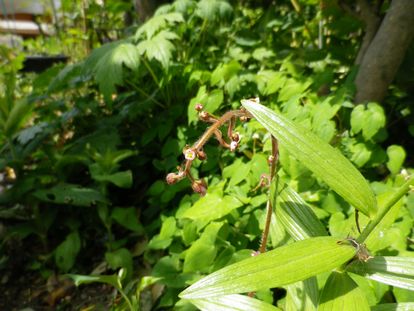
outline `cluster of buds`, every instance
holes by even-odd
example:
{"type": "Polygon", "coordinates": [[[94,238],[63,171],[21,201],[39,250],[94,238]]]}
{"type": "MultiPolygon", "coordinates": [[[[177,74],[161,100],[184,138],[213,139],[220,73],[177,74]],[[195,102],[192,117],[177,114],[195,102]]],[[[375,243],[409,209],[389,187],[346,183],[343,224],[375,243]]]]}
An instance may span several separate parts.
{"type": "Polygon", "coordinates": [[[207,190],[207,183],[202,179],[198,180],[194,179],[190,172],[192,162],[196,159],[203,161],[208,157],[202,148],[208,140],[214,135],[221,146],[228,149],[233,152],[238,148],[240,141],[240,134],[233,131],[237,117],[242,121],[248,120],[251,116],[244,108],[237,110],[227,112],[222,117],[218,118],[203,110],[205,108],[200,104],[196,104],[195,109],[198,113],[200,120],[211,124],[211,125],[194,145],[190,146],[188,145],[184,148],[183,153],[185,160],[182,166],[178,168],[178,173],[169,173],[166,177],[167,184],[173,184],[187,177],[190,180],[192,189],[201,195],[205,195],[207,190]],[[228,124],[227,135],[229,142],[224,139],[220,128],[226,124],[228,124]]]}

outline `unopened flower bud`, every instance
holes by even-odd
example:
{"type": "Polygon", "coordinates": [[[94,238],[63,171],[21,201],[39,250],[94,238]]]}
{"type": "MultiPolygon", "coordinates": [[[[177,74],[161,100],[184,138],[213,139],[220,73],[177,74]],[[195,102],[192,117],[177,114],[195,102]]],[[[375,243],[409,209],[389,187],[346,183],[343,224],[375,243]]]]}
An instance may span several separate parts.
{"type": "Polygon", "coordinates": [[[174,184],[179,180],[179,176],[175,173],[169,173],[166,177],[166,182],[170,185],[174,184]]]}
{"type": "Polygon", "coordinates": [[[252,258],[253,257],[260,255],[262,253],[259,251],[253,251],[251,254],[252,258]]]}
{"type": "Polygon", "coordinates": [[[204,108],[202,104],[198,103],[195,105],[195,110],[199,112],[203,110],[203,108],[204,108]]]}
{"type": "Polygon", "coordinates": [[[229,148],[232,152],[236,150],[238,146],[238,142],[234,141],[233,140],[230,144],[230,148],[229,148]]]}
{"type": "Polygon", "coordinates": [[[232,137],[232,141],[238,142],[240,141],[240,137],[239,133],[235,132],[237,133],[233,133],[231,139],[232,137]]]}
{"type": "Polygon", "coordinates": [[[270,165],[275,161],[275,157],[271,155],[267,158],[269,159],[267,160],[269,165],[270,165]]]}
{"type": "Polygon", "coordinates": [[[249,119],[245,116],[240,116],[240,121],[245,122],[249,119]]]}
{"type": "Polygon", "coordinates": [[[198,159],[203,160],[205,160],[207,157],[206,152],[205,154],[204,150],[200,149],[202,150],[197,150],[197,155],[198,159]]]}
{"type": "Polygon", "coordinates": [[[203,121],[207,121],[211,118],[210,117],[209,113],[205,111],[201,111],[199,114],[199,119],[203,121]]]}
{"type": "Polygon", "coordinates": [[[204,180],[195,180],[191,185],[194,192],[198,193],[202,196],[204,196],[205,195],[207,190],[207,186],[204,180]]]}

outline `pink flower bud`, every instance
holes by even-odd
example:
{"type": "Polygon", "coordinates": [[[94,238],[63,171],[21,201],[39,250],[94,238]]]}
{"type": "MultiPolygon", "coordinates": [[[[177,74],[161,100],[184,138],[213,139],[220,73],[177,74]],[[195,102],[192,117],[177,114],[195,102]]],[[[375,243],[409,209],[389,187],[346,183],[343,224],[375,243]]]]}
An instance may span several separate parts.
{"type": "Polygon", "coordinates": [[[203,110],[203,108],[204,108],[202,104],[198,103],[195,105],[195,110],[199,112],[203,110]]]}
{"type": "Polygon", "coordinates": [[[194,192],[198,193],[202,196],[204,196],[205,195],[207,190],[207,186],[204,180],[195,180],[191,185],[194,192]]]}
{"type": "Polygon", "coordinates": [[[169,173],[166,177],[166,182],[170,185],[174,184],[179,180],[179,176],[175,173],[169,173]]]}
{"type": "Polygon", "coordinates": [[[232,141],[238,142],[240,141],[240,137],[239,133],[235,132],[237,133],[233,133],[231,139],[232,137],[232,141]]]}

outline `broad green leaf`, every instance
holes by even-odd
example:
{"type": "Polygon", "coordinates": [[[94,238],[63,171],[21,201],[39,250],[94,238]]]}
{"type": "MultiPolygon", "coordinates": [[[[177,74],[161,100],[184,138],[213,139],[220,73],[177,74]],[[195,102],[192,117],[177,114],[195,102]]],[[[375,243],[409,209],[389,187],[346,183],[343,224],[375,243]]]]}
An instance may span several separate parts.
{"type": "Polygon", "coordinates": [[[274,136],[278,139],[279,143],[316,175],[321,179],[346,200],[362,212],[370,217],[376,214],[376,202],[373,192],[364,178],[354,166],[337,150],[322,140],[314,134],[298,125],[281,115],[276,113],[270,109],[259,104],[252,100],[242,100],[242,105],[274,136]]]}
{"type": "Polygon", "coordinates": [[[292,189],[288,185],[284,185],[280,192],[277,200],[276,213],[277,217],[281,222],[289,234],[296,240],[302,240],[311,237],[322,236],[326,236],[327,234],[326,230],[313,211],[301,197],[292,189]]]}
{"type": "Polygon", "coordinates": [[[316,277],[312,277],[308,279],[300,282],[298,282],[287,286],[287,290],[285,306],[285,311],[316,311],[318,302],[319,294],[317,281],[316,277]]]}
{"type": "Polygon", "coordinates": [[[217,249],[215,245],[215,241],[218,233],[222,226],[223,226],[223,222],[213,222],[208,225],[198,240],[193,243],[186,253],[183,268],[183,273],[197,271],[208,272],[212,265],[217,254],[217,249]]]}
{"type": "Polygon", "coordinates": [[[94,205],[98,202],[105,202],[106,200],[104,196],[99,192],[93,189],[87,188],[82,188],[77,185],[67,184],[59,184],[49,189],[39,190],[34,192],[33,195],[37,198],[43,201],[58,204],[72,205],[79,206],[89,206],[94,205]]]}
{"type": "Polygon", "coordinates": [[[371,307],[371,311],[410,311],[414,310],[414,302],[409,302],[407,303],[391,303],[381,304],[374,306],[371,307]]]}
{"type": "Polygon", "coordinates": [[[398,145],[392,145],[387,148],[387,150],[388,160],[386,164],[388,169],[389,169],[392,174],[395,174],[399,172],[403,164],[406,157],[406,153],[403,147],[402,147],[398,145]]]}
{"type": "Polygon", "coordinates": [[[352,246],[342,243],[338,243],[337,239],[330,237],[317,237],[293,243],[256,256],[254,256],[221,269],[200,280],[185,290],[180,294],[180,298],[191,299],[213,297],[220,295],[224,295],[254,291],[266,288],[272,288],[286,285],[307,279],[320,273],[329,271],[345,263],[355,255],[355,250],[352,246]]]}
{"type": "Polygon", "coordinates": [[[369,311],[370,309],[364,293],[347,273],[333,271],[329,277],[322,292],[319,303],[318,311],[334,311],[338,310],[355,311],[369,311]]]}
{"type": "Polygon", "coordinates": [[[374,135],[378,133],[379,130],[385,126],[386,120],[383,108],[376,103],[369,103],[366,107],[363,105],[359,105],[354,108],[351,114],[351,127],[353,132],[356,133],[362,132],[362,136],[367,140],[372,139],[374,135]]]}
{"type": "Polygon", "coordinates": [[[264,95],[268,95],[276,93],[283,86],[286,81],[286,77],[283,73],[270,70],[261,70],[263,71],[259,71],[257,75],[255,76],[255,80],[257,84],[259,92],[264,95]]]}
{"type": "Polygon", "coordinates": [[[90,168],[91,173],[91,177],[95,180],[101,182],[109,182],[121,188],[129,188],[131,187],[133,182],[132,171],[130,170],[108,174],[102,173],[93,169],[95,166],[91,165],[90,168]]]}
{"type": "Polygon", "coordinates": [[[58,268],[64,272],[68,271],[72,268],[74,264],[81,247],[81,242],[79,234],[76,230],[68,235],[64,241],[56,248],[55,253],[55,261],[58,268]]]}
{"type": "Polygon", "coordinates": [[[202,299],[196,299],[189,301],[202,311],[218,311],[216,310],[225,311],[253,311],[251,310],[260,311],[276,311],[281,310],[276,307],[262,301],[247,296],[234,294],[236,295],[232,295],[220,296],[202,299]]]}
{"type": "Polygon", "coordinates": [[[149,60],[154,59],[161,63],[164,69],[169,67],[172,56],[172,52],[175,51],[175,47],[171,40],[179,39],[175,33],[168,31],[162,31],[150,38],[143,41],[139,42],[136,48],[141,55],[146,55],[149,60]]]}
{"type": "Polygon", "coordinates": [[[151,249],[164,249],[168,247],[171,243],[172,242],[172,238],[176,231],[176,221],[174,217],[169,217],[167,218],[162,220],[162,225],[160,230],[160,234],[157,235],[152,238],[147,246],[151,249]]]}
{"type": "Polygon", "coordinates": [[[219,20],[223,19],[231,15],[233,10],[231,5],[227,2],[222,0],[202,0],[198,2],[197,7],[195,14],[202,18],[210,21],[219,20]]]}
{"type": "Polygon", "coordinates": [[[140,62],[140,57],[139,52],[136,46],[126,41],[120,41],[105,45],[93,51],[85,63],[85,68],[91,69],[95,76],[95,78],[99,85],[100,90],[107,100],[111,100],[111,95],[116,92],[115,85],[123,85],[123,65],[132,70],[136,70],[139,66],[140,62]]]}
{"type": "Polygon", "coordinates": [[[117,207],[112,210],[111,218],[115,220],[118,224],[126,228],[138,233],[143,233],[144,231],[143,227],[138,220],[137,209],[133,207],[117,207]]]}
{"type": "Polygon", "coordinates": [[[105,258],[109,265],[112,269],[124,268],[126,271],[126,275],[127,273],[126,279],[129,280],[132,275],[133,267],[133,260],[130,251],[125,248],[121,248],[117,250],[112,252],[106,252],[105,254],[105,258]]]}
{"type": "Polygon", "coordinates": [[[378,256],[364,262],[360,261],[356,261],[347,267],[347,271],[361,275],[369,279],[397,287],[408,289],[414,291],[414,258],[410,257],[384,256],[386,257],[378,256]]]}
{"type": "Polygon", "coordinates": [[[220,218],[228,214],[233,210],[243,205],[236,197],[232,196],[226,196],[222,197],[216,193],[206,193],[208,194],[196,202],[193,206],[185,211],[179,218],[202,219],[207,222],[220,218]]]}
{"type": "Polygon", "coordinates": [[[164,28],[168,25],[172,25],[172,24],[184,22],[183,16],[180,13],[175,12],[163,14],[156,15],[151,18],[143,25],[139,27],[135,35],[135,39],[139,39],[145,33],[147,39],[152,38],[155,33],[164,28]]]}

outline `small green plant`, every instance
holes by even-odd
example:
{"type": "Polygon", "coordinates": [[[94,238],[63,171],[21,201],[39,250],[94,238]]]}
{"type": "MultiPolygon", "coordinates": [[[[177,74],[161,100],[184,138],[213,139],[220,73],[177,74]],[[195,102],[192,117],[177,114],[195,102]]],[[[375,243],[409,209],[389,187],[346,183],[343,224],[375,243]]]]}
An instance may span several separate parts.
{"type": "MultiPolygon", "coordinates": [[[[227,266],[199,280],[180,293],[180,297],[191,302],[202,310],[220,309],[225,310],[276,310],[276,308],[259,301],[252,297],[255,291],[284,286],[295,286],[301,290],[302,303],[307,304],[306,310],[371,310],[362,290],[349,275],[356,274],[393,286],[414,290],[414,259],[407,257],[371,255],[369,251],[374,239],[374,233],[390,223],[388,218],[393,217],[392,208],[410,189],[414,184],[414,178],[408,177],[404,184],[396,191],[390,194],[377,207],[377,199],[364,178],[350,162],[339,152],[312,133],[297,125],[285,117],[260,104],[258,99],[242,100],[243,109],[228,112],[220,118],[214,118],[197,105],[201,120],[213,123],[192,147],[187,146],[184,150],[185,163],[179,168],[179,172],[167,174],[167,183],[172,184],[187,176],[190,180],[194,191],[205,196],[207,187],[204,181],[197,181],[191,176],[190,169],[192,162],[197,158],[204,161],[206,156],[202,148],[209,138],[214,134],[221,145],[233,151],[239,143],[239,134],[232,134],[236,116],[242,119],[254,117],[272,136],[271,172],[269,182],[271,186],[267,206],[267,216],[260,249],[252,257],[227,266]],[[363,230],[358,237],[345,236],[341,239],[329,236],[311,208],[302,200],[298,194],[277,177],[276,170],[278,155],[278,142],[332,189],[365,215],[363,230]],[[265,253],[273,206],[285,229],[295,241],[265,253]],[[323,273],[330,273],[319,295],[316,276],[323,273]],[[228,135],[230,144],[223,140],[219,127],[228,122],[228,135]],[[235,295],[250,292],[249,296],[235,295]]],[[[378,306],[378,308],[394,308],[399,306],[378,306]]]]}

